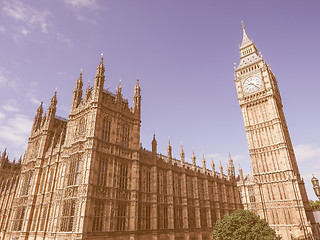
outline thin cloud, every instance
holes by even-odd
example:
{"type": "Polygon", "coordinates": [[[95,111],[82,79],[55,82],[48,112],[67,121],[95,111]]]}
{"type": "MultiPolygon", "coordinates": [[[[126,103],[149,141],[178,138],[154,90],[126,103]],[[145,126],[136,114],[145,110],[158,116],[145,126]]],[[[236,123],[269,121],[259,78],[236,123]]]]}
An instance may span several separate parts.
{"type": "Polygon", "coordinates": [[[77,20],[81,22],[85,22],[93,24],[95,24],[98,22],[93,18],[96,17],[99,12],[105,10],[104,6],[99,5],[97,0],[64,0],[64,1],[66,5],[71,7],[74,13],[74,15],[77,20]]]}
{"type": "Polygon", "coordinates": [[[27,143],[28,136],[29,136],[32,124],[32,120],[27,117],[27,116],[19,114],[16,114],[10,117],[0,119],[0,133],[1,131],[0,140],[0,144],[4,146],[5,146],[9,144],[17,148],[25,147],[27,143]]]}
{"type": "MultiPolygon", "coordinates": [[[[28,28],[39,28],[43,33],[47,34],[48,32],[47,25],[48,27],[48,17],[52,14],[47,10],[39,10],[21,2],[16,0],[10,2],[9,1],[5,1],[4,3],[3,12],[8,16],[15,20],[20,22],[24,22],[27,27],[28,25],[28,28]]],[[[26,30],[30,31],[30,29],[26,30]]]]}
{"type": "Polygon", "coordinates": [[[0,86],[4,87],[10,87],[14,89],[18,88],[17,87],[17,78],[15,77],[8,71],[5,68],[1,67],[0,68],[0,86]]]}
{"type": "Polygon", "coordinates": [[[65,0],[65,2],[67,5],[71,5],[72,7],[79,8],[88,8],[94,10],[100,9],[99,8],[98,4],[96,0],[65,0]]]}
{"type": "Polygon", "coordinates": [[[8,102],[2,105],[3,110],[7,111],[8,112],[19,112],[20,110],[19,108],[14,105],[16,105],[16,101],[14,100],[8,100],[10,101],[6,101],[8,102]]]}
{"type": "MultiPolygon", "coordinates": [[[[47,37],[52,38],[65,43],[73,47],[71,40],[66,37],[61,33],[55,29],[53,22],[53,14],[49,10],[45,9],[38,9],[21,1],[17,0],[13,0],[11,1],[5,1],[2,10],[5,15],[10,19],[18,23],[17,26],[10,27],[10,33],[13,39],[17,43],[21,43],[21,40],[30,35],[39,32],[47,37]]],[[[3,26],[5,31],[7,29],[3,26]]],[[[1,32],[1,26],[0,29],[1,32]]]]}
{"type": "Polygon", "coordinates": [[[298,163],[299,162],[303,162],[313,160],[320,160],[320,147],[308,144],[299,144],[301,145],[296,145],[294,148],[298,163]]]}

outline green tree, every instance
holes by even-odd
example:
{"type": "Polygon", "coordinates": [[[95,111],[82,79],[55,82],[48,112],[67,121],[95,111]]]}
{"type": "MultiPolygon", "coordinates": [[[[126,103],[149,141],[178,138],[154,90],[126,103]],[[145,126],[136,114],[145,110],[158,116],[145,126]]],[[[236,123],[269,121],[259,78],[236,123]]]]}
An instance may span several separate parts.
{"type": "Polygon", "coordinates": [[[310,206],[313,210],[320,210],[320,201],[318,200],[315,201],[309,200],[310,206]]]}
{"type": "Polygon", "coordinates": [[[213,233],[214,235],[214,240],[277,240],[282,239],[276,235],[275,230],[270,227],[266,221],[253,213],[243,210],[239,210],[229,215],[224,215],[224,218],[217,221],[215,225],[213,233]]]}

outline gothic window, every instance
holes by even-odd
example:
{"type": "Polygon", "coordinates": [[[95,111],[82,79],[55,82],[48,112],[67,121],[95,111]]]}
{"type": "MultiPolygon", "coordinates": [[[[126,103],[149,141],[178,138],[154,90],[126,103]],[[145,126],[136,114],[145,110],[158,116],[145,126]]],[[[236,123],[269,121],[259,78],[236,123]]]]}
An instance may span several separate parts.
{"type": "Polygon", "coordinates": [[[139,230],[150,230],[151,216],[151,205],[148,203],[139,203],[138,211],[139,215],[138,222],[139,230]]]}
{"type": "Polygon", "coordinates": [[[105,117],[103,123],[103,137],[102,135],[103,141],[108,142],[110,142],[111,128],[111,120],[105,117]]]}
{"type": "Polygon", "coordinates": [[[69,163],[69,167],[67,173],[67,186],[78,185],[79,183],[79,177],[81,165],[80,157],[79,156],[76,156],[72,157],[69,163]]]}
{"type": "Polygon", "coordinates": [[[74,217],[75,211],[75,200],[71,199],[67,199],[69,200],[64,200],[63,204],[62,215],[61,223],[60,227],[60,231],[63,232],[71,232],[73,228],[74,217]]]}
{"type": "Polygon", "coordinates": [[[120,177],[119,182],[119,188],[126,189],[127,189],[128,185],[128,166],[122,163],[119,166],[119,173],[120,177]]]}
{"type": "Polygon", "coordinates": [[[151,173],[150,168],[143,166],[141,166],[140,169],[140,176],[139,181],[140,185],[139,187],[140,191],[145,192],[151,192],[151,173]]]}
{"type": "Polygon", "coordinates": [[[95,202],[94,211],[93,228],[92,230],[95,231],[102,231],[103,223],[104,207],[104,203],[101,201],[96,200],[95,202]]]}
{"type": "Polygon", "coordinates": [[[161,229],[167,229],[168,227],[168,210],[167,205],[161,204],[159,205],[158,206],[158,215],[157,213],[158,221],[158,228],[161,229]]]}
{"type": "Polygon", "coordinates": [[[26,172],[25,175],[23,183],[21,189],[21,196],[28,195],[29,191],[31,187],[32,175],[33,174],[30,170],[29,172],[26,172]]]}
{"type": "Polygon", "coordinates": [[[189,199],[187,200],[188,204],[188,220],[189,228],[195,228],[196,226],[196,220],[195,209],[193,199],[189,199]]]}
{"type": "Polygon", "coordinates": [[[118,212],[117,217],[118,215],[117,222],[117,231],[124,231],[126,230],[127,216],[127,204],[123,202],[118,202],[118,212]]]}
{"type": "Polygon", "coordinates": [[[98,177],[97,185],[105,187],[107,182],[107,174],[108,160],[105,158],[99,158],[99,162],[98,177]]]}
{"type": "Polygon", "coordinates": [[[21,206],[16,209],[15,218],[14,218],[12,230],[15,231],[21,231],[23,223],[26,207],[27,206],[21,206]]]}
{"type": "Polygon", "coordinates": [[[255,197],[254,193],[253,186],[249,186],[248,189],[249,201],[252,202],[250,203],[255,202],[255,197]]]}
{"type": "Polygon", "coordinates": [[[207,221],[206,212],[206,208],[202,206],[200,206],[200,213],[201,227],[203,228],[207,228],[207,221]]]}
{"type": "Polygon", "coordinates": [[[173,180],[174,190],[173,188],[174,192],[174,195],[180,197],[181,197],[181,176],[179,174],[175,173],[174,176],[173,180]]]}
{"type": "Polygon", "coordinates": [[[122,146],[127,147],[129,147],[129,126],[126,124],[123,125],[122,138],[122,146]]]}
{"type": "Polygon", "coordinates": [[[188,176],[187,177],[187,197],[190,198],[194,198],[194,194],[193,190],[194,190],[193,184],[193,180],[192,177],[188,176]]]}
{"type": "Polygon", "coordinates": [[[174,207],[174,226],[176,229],[180,229],[183,228],[183,221],[182,210],[182,206],[180,205],[174,207]]]}

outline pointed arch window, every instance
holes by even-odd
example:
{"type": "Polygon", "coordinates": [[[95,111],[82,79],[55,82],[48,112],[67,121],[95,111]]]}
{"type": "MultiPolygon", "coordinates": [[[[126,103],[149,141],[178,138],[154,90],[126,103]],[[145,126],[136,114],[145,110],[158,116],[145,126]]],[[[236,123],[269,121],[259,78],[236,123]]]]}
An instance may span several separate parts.
{"type": "Polygon", "coordinates": [[[79,185],[79,177],[81,166],[80,156],[76,156],[72,158],[71,158],[68,169],[67,174],[67,186],[79,185]]]}
{"type": "Polygon", "coordinates": [[[102,139],[103,137],[103,141],[108,142],[110,141],[111,125],[111,120],[109,118],[105,117],[103,123],[103,134],[102,139]]]}
{"type": "Polygon", "coordinates": [[[128,124],[124,124],[123,126],[122,137],[122,146],[127,147],[129,147],[129,126],[128,124]]]}

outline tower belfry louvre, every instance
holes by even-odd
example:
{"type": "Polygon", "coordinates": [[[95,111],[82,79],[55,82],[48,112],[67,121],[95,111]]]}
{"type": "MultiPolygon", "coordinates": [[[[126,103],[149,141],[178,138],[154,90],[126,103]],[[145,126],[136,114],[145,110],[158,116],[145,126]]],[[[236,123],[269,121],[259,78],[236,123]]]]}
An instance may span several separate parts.
{"type": "Polygon", "coordinates": [[[68,119],[62,118],[56,115],[58,99],[57,90],[52,98],[48,110],[43,114],[43,103],[37,110],[27,148],[22,163],[3,169],[8,175],[2,174],[0,190],[0,239],[126,239],[130,240],[151,239],[190,239],[212,239],[212,227],[216,220],[242,207],[233,170],[228,170],[229,175],[225,175],[222,170],[220,174],[206,168],[206,162],[203,156],[203,167],[196,166],[194,151],[192,158],[192,164],[187,162],[182,147],[180,160],[173,158],[171,145],[169,140],[166,155],[158,154],[157,149],[157,141],[154,133],[151,152],[142,148],[140,142],[141,110],[141,90],[138,78],[133,93],[133,103],[130,109],[128,100],[123,98],[121,82],[114,94],[103,88],[105,81],[105,68],[102,56],[97,68],[93,86],[88,85],[84,94],[83,89],[82,71],[76,81],[68,119]]]}
{"type": "Polygon", "coordinates": [[[243,23],[242,22],[243,34],[243,38],[240,47],[240,63],[235,69],[235,81],[239,102],[242,112],[252,166],[253,176],[245,181],[238,181],[239,188],[242,193],[242,202],[245,208],[251,210],[265,219],[276,231],[284,239],[313,239],[311,222],[315,222],[309,204],[303,180],[301,178],[289,133],[283,109],[283,107],[277,81],[275,76],[258,51],[253,41],[249,39],[243,23]]]}

